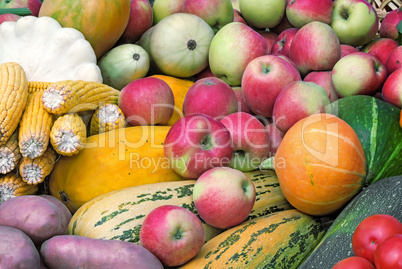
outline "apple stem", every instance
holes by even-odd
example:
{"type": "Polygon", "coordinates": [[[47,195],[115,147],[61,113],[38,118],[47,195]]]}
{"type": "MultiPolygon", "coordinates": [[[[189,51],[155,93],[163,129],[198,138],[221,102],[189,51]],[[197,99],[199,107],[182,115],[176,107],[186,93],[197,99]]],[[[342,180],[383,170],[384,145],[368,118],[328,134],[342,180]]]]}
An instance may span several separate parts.
{"type": "Polygon", "coordinates": [[[262,170],[275,170],[274,165],[274,156],[271,157],[266,159],[260,164],[259,169],[262,170]]]}

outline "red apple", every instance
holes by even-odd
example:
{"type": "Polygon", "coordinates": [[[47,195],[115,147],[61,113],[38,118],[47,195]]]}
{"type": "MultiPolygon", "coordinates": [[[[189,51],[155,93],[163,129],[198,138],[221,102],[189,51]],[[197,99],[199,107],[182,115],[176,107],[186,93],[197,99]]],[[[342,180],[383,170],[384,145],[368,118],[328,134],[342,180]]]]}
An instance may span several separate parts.
{"type": "Polygon", "coordinates": [[[193,14],[198,16],[208,23],[214,31],[215,33],[225,25],[234,21],[234,13],[232,4],[230,0],[185,0],[182,7],[182,12],[187,13],[193,14]]]}
{"type": "Polygon", "coordinates": [[[241,14],[239,10],[235,9],[234,10],[234,17],[233,22],[238,22],[242,23],[247,24],[241,14]]]}
{"type": "Polygon", "coordinates": [[[187,209],[180,206],[170,205],[164,205],[153,209],[145,218],[140,231],[140,241],[141,245],[152,253],[160,260],[163,265],[170,267],[182,265],[197,255],[204,244],[205,231],[199,218],[193,213],[187,209]]]}
{"type": "Polygon", "coordinates": [[[185,96],[183,104],[183,111],[184,115],[188,115],[198,113],[206,115],[218,119],[220,119],[229,114],[236,112],[238,107],[236,95],[228,84],[222,80],[216,77],[208,77],[196,81],[188,90],[185,96]]]}
{"type": "Polygon", "coordinates": [[[285,133],[278,129],[275,123],[273,122],[266,125],[266,129],[268,137],[269,143],[269,152],[268,157],[271,157],[275,155],[283,138],[285,133]]]}
{"type": "Polygon", "coordinates": [[[252,112],[247,106],[245,102],[243,97],[242,88],[238,86],[232,88],[236,96],[238,104],[238,110],[239,112],[243,112],[251,114],[253,114],[252,112]]]}
{"type": "Polygon", "coordinates": [[[122,89],[120,93],[119,106],[126,118],[126,122],[131,125],[140,125],[167,124],[173,112],[174,106],[174,95],[169,85],[161,79],[154,77],[146,77],[144,78],[137,79],[131,82],[122,89]]]}
{"type": "Polygon", "coordinates": [[[217,120],[211,117],[201,114],[191,114],[180,119],[171,127],[165,139],[164,146],[164,152],[165,156],[170,163],[172,169],[177,173],[185,178],[196,179],[204,172],[212,168],[222,166],[228,166],[232,157],[233,149],[231,142],[231,138],[229,130],[221,123],[217,120]]]}
{"type": "Polygon", "coordinates": [[[296,122],[312,114],[323,111],[326,105],[330,104],[330,101],[326,92],[323,87],[313,82],[295,81],[283,89],[278,96],[275,102],[273,110],[273,118],[277,128],[283,132],[287,132],[296,122]]]}
{"type": "Polygon", "coordinates": [[[330,100],[330,102],[332,102],[338,99],[339,99],[334,88],[332,84],[332,75],[330,71],[322,71],[318,72],[311,72],[307,74],[303,81],[310,82],[314,82],[319,85],[322,86],[327,93],[330,100]]]}
{"type": "Polygon", "coordinates": [[[331,27],[327,24],[315,21],[307,24],[298,30],[292,41],[290,48],[289,57],[297,66],[303,77],[310,71],[328,71],[332,69],[336,62],[340,59],[341,51],[339,39],[331,27]]]}
{"type": "Polygon", "coordinates": [[[153,11],[149,1],[147,0],[131,0],[130,10],[130,14],[127,26],[126,26],[125,30],[120,38],[119,43],[134,43],[139,40],[143,33],[145,33],[153,24],[153,11]]]}
{"type": "Polygon", "coordinates": [[[374,95],[380,88],[384,82],[387,75],[387,72],[384,66],[379,59],[371,54],[364,52],[357,52],[347,55],[338,61],[333,68],[332,73],[332,81],[334,89],[339,97],[343,97],[360,94],[365,95],[374,95]]]}
{"type": "Polygon", "coordinates": [[[246,174],[238,170],[227,167],[217,167],[203,173],[197,180],[194,185],[193,192],[193,198],[196,209],[202,219],[208,224],[217,228],[225,229],[239,224],[247,218],[251,212],[255,202],[256,194],[255,186],[246,174]]]}
{"type": "Polygon", "coordinates": [[[386,14],[384,18],[382,19],[380,27],[380,37],[384,37],[389,38],[396,40],[398,37],[398,31],[396,27],[402,20],[402,10],[399,8],[386,13],[386,14]]]}
{"type": "Polygon", "coordinates": [[[388,58],[391,53],[399,44],[395,40],[388,38],[378,38],[374,39],[370,42],[360,49],[360,51],[365,52],[367,52],[375,56],[385,65],[388,58]]]}
{"type": "Polygon", "coordinates": [[[268,137],[264,125],[254,116],[250,114],[242,112],[237,112],[224,117],[221,121],[229,131],[231,134],[233,149],[233,153],[231,161],[229,165],[232,168],[245,172],[257,169],[263,160],[267,158],[269,151],[268,137]]]}
{"type": "Polygon", "coordinates": [[[319,21],[327,24],[331,24],[333,5],[331,0],[287,0],[286,15],[290,23],[293,27],[300,28],[309,23],[313,21],[319,21]]]}
{"type": "Polygon", "coordinates": [[[289,62],[275,55],[265,55],[256,58],[247,65],[242,78],[242,88],[244,101],[249,109],[257,115],[265,117],[271,117],[275,100],[280,91],[288,85],[293,82],[301,79],[298,69],[289,62]]]}
{"type": "Polygon", "coordinates": [[[398,68],[400,69],[395,70],[392,74],[387,77],[383,85],[382,90],[382,99],[392,104],[397,107],[402,109],[402,68],[398,68]]]}
{"type": "Polygon", "coordinates": [[[289,57],[289,52],[292,41],[294,37],[298,30],[298,28],[290,28],[285,30],[280,33],[272,46],[271,54],[281,54],[286,56],[289,57]]]}
{"type": "Polygon", "coordinates": [[[385,67],[387,71],[388,76],[389,75],[397,69],[401,67],[402,65],[402,46],[398,46],[391,52],[385,64],[385,67]]]}
{"type": "Polygon", "coordinates": [[[42,1],[38,0],[8,0],[6,1],[1,1],[0,4],[0,8],[6,8],[4,9],[11,8],[27,8],[31,11],[32,15],[37,17],[41,6],[42,5],[42,1]]]}
{"type": "Polygon", "coordinates": [[[0,14],[0,24],[6,21],[17,21],[20,17],[21,19],[21,16],[14,14],[8,13],[4,13],[6,14],[0,14]]]}
{"type": "Polygon", "coordinates": [[[355,52],[359,52],[359,51],[356,47],[349,45],[345,44],[341,44],[341,58],[345,56],[355,52]]]}
{"type": "Polygon", "coordinates": [[[267,53],[265,54],[270,54],[272,51],[272,46],[277,38],[278,36],[277,34],[271,31],[261,30],[257,32],[266,40],[267,44],[267,53]]]}

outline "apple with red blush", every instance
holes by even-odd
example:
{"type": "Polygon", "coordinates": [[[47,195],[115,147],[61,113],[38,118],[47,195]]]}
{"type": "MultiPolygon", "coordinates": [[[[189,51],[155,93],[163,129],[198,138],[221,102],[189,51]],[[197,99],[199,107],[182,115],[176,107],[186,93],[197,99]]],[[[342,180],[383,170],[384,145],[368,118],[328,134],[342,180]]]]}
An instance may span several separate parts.
{"type": "Polygon", "coordinates": [[[309,82],[313,82],[323,87],[325,91],[326,91],[331,102],[335,101],[335,100],[339,99],[334,88],[332,84],[332,75],[331,71],[320,71],[316,72],[311,72],[307,74],[303,80],[304,81],[309,82]]]}
{"type": "Polygon", "coordinates": [[[265,55],[253,59],[247,66],[244,72],[241,85],[242,85],[243,97],[248,108],[254,113],[259,116],[267,117],[268,118],[272,116],[272,112],[275,100],[281,90],[294,81],[301,80],[300,74],[297,68],[293,64],[278,56],[272,55],[265,55]]]}
{"type": "Polygon", "coordinates": [[[379,32],[380,32],[380,37],[384,37],[389,38],[396,40],[398,37],[399,32],[397,28],[397,26],[402,20],[402,12],[401,7],[397,9],[393,10],[386,13],[385,17],[382,19],[379,32]]]}
{"type": "Polygon", "coordinates": [[[238,107],[237,99],[232,87],[222,80],[216,77],[207,77],[196,81],[188,90],[184,98],[182,111],[185,116],[188,115],[198,113],[210,116],[219,120],[225,116],[237,111],[238,107]]]}
{"type": "Polygon", "coordinates": [[[126,122],[130,125],[134,126],[141,125],[157,125],[155,124],[166,125],[173,113],[174,107],[174,95],[169,85],[161,79],[154,77],[146,77],[134,80],[128,84],[121,90],[119,100],[119,106],[126,118],[126,122]]]}
{"type": "Polygon", "coordinates": [[[345,44],[341,44],[341,58],[345,56],[355,52],[359,52],[359,48],[358,50],[356,47],[349,45],[345,44]]]}
{"type": "Polygon", "coordinates": [[[317,21],[329,24],[331,23],[333,7],[333,3],[332,0],[287,0],[286,12],[286,16],[292,26],[296,28],[300,28],[309,23],[313,21],[317,21]]]}
{"type": "Polygon", "coordinates": [[[381,90],[382,98],[382,99],[388,102],[401,109],[402,109],[402,68],[399,68],[387,77],[382,87],[382,92],[381,90]]]}
{"type": "Polygon", "coordinates": [[[289,53],[291,44],[294,37],[298,30],[298,28],[290,28],[285,30],[280,33],[272,46],[271,53],[274,54],[281,54],[286,56],[289,57],[289,53]]]}
{"type": "Polygon", "coordinates": [[[265,127],[258,118],[250,114],[242,112],[236,112],[221,119],[221,123],[228,129],[231,134],[233,149],[233,153],[229,167],[245,172],[258,169],[262,161],[266,159],[269,153],[269,142],[265,127]]]}
{"type": "Polygon", "coordinates": [[[295,81],[287,86],[281,91],[276,99],[273,110],[273,119],[278,129],[285,133],[298,121],[315,113],[322,112],[324,111],[324,107],[331,103],[327,93],[323,87],[313,82],[295,81]]]}
{"type": "Polygon", "coordinates": [[[334,30],[327,24],[317,21],[313,21],[300,28],[295,35],[290,46],[289,57],[297,66],[303,78],[308,73],[312,71],[330,71],[341,56],[341,51],[340,42],[334,30]]]}
{"type": "Polygon", "coordinates": [[[150,28],[152,27],[153,23],[153,12],[151,4],[148,0],[131,0],[129,20],[127,25],[121,37],[120,38],[119,43],[134,43],[139,40],[144,33],[150,28]]]}
{"type": "Polygon", "coordinates": [[[385,65],[388,58],[391,53],[399,44],[395,40],[388,38],[376,38],[361,48],[360,51],[365,52],[367,52],[375,56],[385,65]]]}
{"type": "Polygon", "coordinates": [[[387,71],[388,76],[389,75],[397,69],[401,67],[402,65],[402,47],[401,45],[397,47],[389,54],[389,55],[387,60],[385,64],[385,67],[387,71]]]}
{"type": "Polygon", "coordinates": [[[183,117],[173,124],[168,133],[164,142],[164,154],[169,162],[171,168],[178,174],[185,178],[192,179],[196,179],[206,171],[215,167],[228,166],[232,157],[233,149],[230,132],[220,121],[203,114],[192,114],[183,117]]]}
{"type": "Polygon", "coordinates": [[[202,224],[199,218],[189,210],[181,206],[169,205],[164,205],[156,208],[146,215],[140,230],[140,241],[141,245],[155,255],[165,267],[175,267],[186,263],[198,254],[204,244],[205,232],[202,224]]]}
{"type": "Polygon", "coordinates": [[[217,167],[207,171],[200,176],[194,184],[193,193],[193,198],[195,206],[200,217],[208,224],[214,227],[224,229],[232,227],[242,223],[248,217],[252,210],[256,199],[256,190],[254,184],[244,172],[228,167],[217,167]]]}

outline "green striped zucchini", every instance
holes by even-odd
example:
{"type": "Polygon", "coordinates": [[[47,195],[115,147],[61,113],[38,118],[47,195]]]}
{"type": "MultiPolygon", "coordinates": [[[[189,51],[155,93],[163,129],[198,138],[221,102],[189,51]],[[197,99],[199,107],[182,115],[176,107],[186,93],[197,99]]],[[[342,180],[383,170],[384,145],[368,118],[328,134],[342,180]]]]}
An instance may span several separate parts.
{"type": "Polygon", "coordinates": [[[196,257],[179,268],[184,269],[208,269],[223,268],[227,269],[234,268],[251,268],[284,269],[297,268],[306,255],[317,245],[324,234],[324,230],[319,219],[303,213],[295,209],[291,209],[250,220],[227,230],[205,243],[201,250],[196,257]]]}
{"type": "MultiPolygon", "coordinates": [[[[196,180],[179,181],[156,183],[131,187],[107,193],[97,197],[89,201],[79,208],[74,214],[67,229],[68,234],[85,236],[93,238],[118,240],[139,243],[139,234],[142,223],[146,215],[155,208],[166,204],[181,206],[187,208],[198,216],[192,197],[192,189],[196,180]]],[[[250,219],[275,212],[291,208],[290,204],[285,199],[280,189],[277,177],[273,171],[263,172],[256,171],[247,173],[254,183],[256,188],[256,201],[253,210],[248,218],[250,219]]],[[[206,235],[206,241],[215,236],[222,231],[207,224],[201,220],[203,223],[206,235]]]]}

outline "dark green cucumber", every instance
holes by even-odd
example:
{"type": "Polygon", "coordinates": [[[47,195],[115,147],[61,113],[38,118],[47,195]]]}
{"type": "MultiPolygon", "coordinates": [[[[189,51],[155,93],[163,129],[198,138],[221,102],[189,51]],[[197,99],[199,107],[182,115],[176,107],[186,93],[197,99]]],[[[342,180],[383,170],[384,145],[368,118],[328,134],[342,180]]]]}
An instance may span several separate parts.
{"type": "Polygon", "coordinates": [[[300,269],[331,269],[335,264],[341,260],[354,255],[351,243],[353,233],[361,221],[370,216],[376,214],[389,214],[402,221],[402,175],[380,180],[363,189],[341,212],[330,227],[318,245],[303,263],[301,264],[300,269]]]}
{"type": "Polygon", "coordinates": [[[355,131],[363,147],[368,167],[366,179],[366,186],[383,178],[402,175],[402,130],[399,125],[400,109],[386,102],[371,96],[361,95],[357,95],[339,99],[326,107],[326,112],[337,116],[347,122],[355,131]]]}

